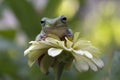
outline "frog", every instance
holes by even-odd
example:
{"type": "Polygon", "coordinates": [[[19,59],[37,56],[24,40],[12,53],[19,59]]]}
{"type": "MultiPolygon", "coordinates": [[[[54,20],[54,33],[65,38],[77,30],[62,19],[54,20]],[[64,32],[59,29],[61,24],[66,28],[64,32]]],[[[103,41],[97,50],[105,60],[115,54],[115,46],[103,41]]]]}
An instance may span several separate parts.
{"type": "Polygon", "coordinates": [[[40,33],[39,33],[35,39],[37,41],[44,40],[49,36],[47,35],[52,34],[58,36],[61,40],[65,40],[65,37],[69,37],[72,38],[73,36],[73,32],[72,31],[68,26],[67,21],[67,17],[62,15],[63,16],[59,16],[55,18],[50,19],[52,18],[43,17],[40,22],[42,29],[40,33]]]}

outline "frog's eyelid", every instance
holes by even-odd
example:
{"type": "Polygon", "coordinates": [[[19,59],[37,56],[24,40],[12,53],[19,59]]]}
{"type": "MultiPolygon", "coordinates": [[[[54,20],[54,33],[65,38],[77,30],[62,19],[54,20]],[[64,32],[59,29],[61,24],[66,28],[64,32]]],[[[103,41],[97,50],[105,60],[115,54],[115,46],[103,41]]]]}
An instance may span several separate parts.
{"type": "Polygon", "coordinates": [[[43,21],[44,21],[48,18],[44,17],[40,20],[43,21]]]}

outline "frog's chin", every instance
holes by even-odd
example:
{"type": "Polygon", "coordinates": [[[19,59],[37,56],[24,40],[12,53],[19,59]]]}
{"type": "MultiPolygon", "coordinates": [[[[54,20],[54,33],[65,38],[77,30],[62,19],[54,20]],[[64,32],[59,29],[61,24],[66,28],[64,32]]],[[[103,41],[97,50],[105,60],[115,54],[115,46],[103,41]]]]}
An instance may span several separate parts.
{"type": "Polygon", "coordinates": [[[44,31],[46,34],[54,34],[58,36],[58,37],[62,37],[65,33],[66,35],[66,31],[68,28],[66,26],[56,27],[57,26],[53,27],[45,28],[44,31]]]}

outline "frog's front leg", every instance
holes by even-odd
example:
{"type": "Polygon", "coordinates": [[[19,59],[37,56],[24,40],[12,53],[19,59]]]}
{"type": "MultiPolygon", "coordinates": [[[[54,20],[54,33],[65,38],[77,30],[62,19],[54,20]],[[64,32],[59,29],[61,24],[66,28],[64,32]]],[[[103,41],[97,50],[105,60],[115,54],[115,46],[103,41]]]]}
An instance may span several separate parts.
{"type": "Polygon", "coordinates": [[[46,34],[40,34],[36,37],[35,41],[39,41],[44,40],[48,37],[47,36],[46,34]]]}
{"type": "Polygon", "coordinates": [[[68,29],[66,34],[61,38],[61,40],[65,40],[65,36],[66,37],[70,40],[74,39],[73,38],[73,33],[71,29],[68,29]]]}
{"type": "Polygon", "coordinates": [[[40,36],[41,39],[39,40],[45,40],[47,37],[47,35],[40,36]]]}
{"type": "Polygon", "coordinates": [[[73,37],[73,33],[71,29],[68,29],[67,32],[66,37],[73,37]]]}

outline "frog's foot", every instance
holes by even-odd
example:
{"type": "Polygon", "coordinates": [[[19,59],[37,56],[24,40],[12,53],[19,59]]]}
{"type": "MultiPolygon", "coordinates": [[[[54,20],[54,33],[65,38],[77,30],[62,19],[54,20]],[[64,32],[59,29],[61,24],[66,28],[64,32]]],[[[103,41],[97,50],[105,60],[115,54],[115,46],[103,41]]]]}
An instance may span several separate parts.
{"type": "Polygon", "coordinates": [[[65,36],[66,37],[71,41],[73,40],[73,35],[64,35],[61,39],[61,40],[65,40],[65,36]]]}
{"type": "Polygon", "coordinates": [[[40,39],[41,40],[45,40],[47,37],[47,35],[43,35],[45,36],[41,36],[40,39]]]}

